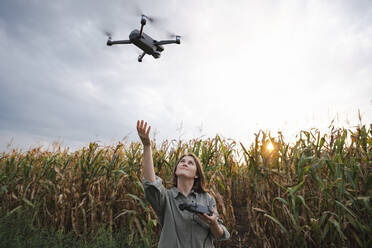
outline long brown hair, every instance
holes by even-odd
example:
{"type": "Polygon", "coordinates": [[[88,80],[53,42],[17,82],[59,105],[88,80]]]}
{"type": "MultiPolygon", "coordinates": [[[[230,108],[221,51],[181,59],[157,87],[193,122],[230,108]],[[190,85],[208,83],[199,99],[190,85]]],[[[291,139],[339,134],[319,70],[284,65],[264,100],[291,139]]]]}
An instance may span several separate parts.
{"type": "Polygon", "coordinates": [[[194,180],[193,190],[199,193],[210,192],[206,189],[205,182],[206,181],[204,173],[203,168],[200,161],[197,156],[193,153],[189,152],[181,156],[174,168],[173,175],[173,184],[176,188],[177,186],[177,180],[176,171],[177,167],[180,162],[185,156],[189,156],[193,157],[195,163],[197,168],[196,175],[198,176],[194,180]]]}

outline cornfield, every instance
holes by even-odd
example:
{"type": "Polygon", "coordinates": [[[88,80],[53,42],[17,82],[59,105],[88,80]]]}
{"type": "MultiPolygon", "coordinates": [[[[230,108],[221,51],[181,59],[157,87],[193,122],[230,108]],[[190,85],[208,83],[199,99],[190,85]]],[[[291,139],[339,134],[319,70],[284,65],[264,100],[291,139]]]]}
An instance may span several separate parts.
{"type": "MultiPolygon", "coordinates": [[[[216,243],[217,247],[372,247],[372,126],[360,125],[353,130],[332,128],[326,135],[315,129],[300,132],[293,143],[286,142],[280,131],[275,138],[263,130],[255,135],[255,141],[248,145],[218,136],[211,138],[200,138],[187,141],[175,140],[152,144],[155,171],[163,180],[167,187],[171,187],[173,167],[180,156],[187,152],[194,152],[202,162],[210,191],[215,196],[219,213],[232,236],[230,240],[216,243]],[[267,148],[268,144],[272,144],[272,151],[267,148]]],[[[140,143],[133,142],[129,144],[119,143],[111,146],[103,147],[95,143],[74,152],[57,147],[52,151],[36,148],[23,152],[15,149],[11,152],[2,153],[0,159],[0,206],[1,218],[10,218],[25,211],[30,215],[30,225],[64,233],[72,233],[83,240],[89,240],[103,227],[112,234],[125,230],[129,246],[156,247],[161,228],[152,209],[145,200],[141,181],[142,147],[140,143]]]]}

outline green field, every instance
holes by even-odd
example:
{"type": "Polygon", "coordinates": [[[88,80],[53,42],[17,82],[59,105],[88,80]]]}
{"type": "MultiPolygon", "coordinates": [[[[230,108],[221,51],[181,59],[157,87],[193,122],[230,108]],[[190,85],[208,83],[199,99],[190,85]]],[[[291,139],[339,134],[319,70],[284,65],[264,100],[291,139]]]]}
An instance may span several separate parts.
{"type": "MultiPolygon", "coordinates": [[[[208,182],[208,187],[216,198],[219,213],[232,236],[230,240],[216,243],[216,247],[372,247],[372,126],[360,125],[352,129],[330,128],[328,133],[321,133],[315,129],[300,132],[294,142],[288,143],[280,132],[275,137],[263,131],[255,134],[255,141],[248,145],[218,136],[184,141],[174,140],[152,145],[155,171],[164,181],[167,187],[171,187],[173,167],[180,156],[186,152],[194,152],[202,162],[208,182]],[[271,142],[273,150],[267,149],[271,142]]],[[[24,151],[15,150],[0,154],[0,247],[155,247],[160,234],[160,228],[153,211],[144,200],[141,178],[142,144],[134,142],[129,144],[121,143],[106,147],[93,143],[74,152],[57,147],[46,151],[41,147],[24,151]]]]}

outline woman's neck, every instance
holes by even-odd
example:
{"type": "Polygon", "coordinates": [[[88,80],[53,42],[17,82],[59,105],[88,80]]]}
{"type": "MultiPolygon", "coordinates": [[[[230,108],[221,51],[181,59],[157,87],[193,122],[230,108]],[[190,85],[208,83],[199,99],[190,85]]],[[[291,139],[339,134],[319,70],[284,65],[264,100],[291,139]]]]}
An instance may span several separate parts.
{"type": "Polygon", "coordinates": [[[194,179],[185,178],[181,177],[178,177],[177,180],[177,189],[186,197],[188,196],[191,191],[194,184],[194,179]]]}

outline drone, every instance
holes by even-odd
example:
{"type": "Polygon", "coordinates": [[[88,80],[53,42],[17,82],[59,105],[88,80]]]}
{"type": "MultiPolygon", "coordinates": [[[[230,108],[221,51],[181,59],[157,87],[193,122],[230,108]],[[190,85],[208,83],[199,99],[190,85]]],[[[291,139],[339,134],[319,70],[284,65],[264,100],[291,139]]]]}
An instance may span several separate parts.
{"type": "Polygon", "coordinates": [[[179,205],[179,208],[181,211],[186,210],[193,213],[197,213],[204,214],[204,213],[210,216],[214,215],[213,214],[212,210],[208,207],[197,203],[183,203],[179,205]]]}
{"type": "Polygon", "coordinates": [[[121,40],[111,41],[111,35],[108,36],[107,46],[110,46],[120,44],[133,44],[142,50],[143,52],[138,58],[138,62],[142,62],[143,57],[147,54],[153,56],[157,60],[161,55],[161,53],[164,49],[163,45],[170,44],[180,44],[180,40],[181,36],[175,36],[175,40],[163,40],[159,41],[155,40],[148,35],[143,32],[143,29],[147,22],[147,20],[152,21],[152,18],[147,17],[146,15],[141,15],[141,26],[140,30],[136,29],[131,32],[129,36],[129,40],[121,40]]]}

